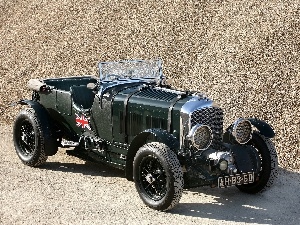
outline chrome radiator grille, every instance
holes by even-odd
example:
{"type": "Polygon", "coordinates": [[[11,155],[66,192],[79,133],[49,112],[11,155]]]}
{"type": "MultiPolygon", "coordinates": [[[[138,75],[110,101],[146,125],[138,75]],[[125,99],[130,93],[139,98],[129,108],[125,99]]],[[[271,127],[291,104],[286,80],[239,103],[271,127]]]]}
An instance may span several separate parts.
{"type": "Polygon", "coordinates": [[[223,125],[223,110],[219,108],[213,107],[205,107],[192,112],[191,117],[191,128],[197,124],[201,124],[210,126],[211,129],[213,134],[213,141],[212,143],[213,147],[217,147],[218,144],[222,141],[223,125]]]}

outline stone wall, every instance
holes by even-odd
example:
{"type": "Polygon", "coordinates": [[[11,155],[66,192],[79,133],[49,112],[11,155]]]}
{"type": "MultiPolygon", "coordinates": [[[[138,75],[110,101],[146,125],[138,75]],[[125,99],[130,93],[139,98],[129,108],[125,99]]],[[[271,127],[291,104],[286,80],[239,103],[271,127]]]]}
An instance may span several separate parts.
{"type": "MultiPolygon", "coordinates": [[[[21,0],[0,1],[0,75],[1,79],[0,90],[0,107],[2,111],[7,104],[21,98],[28,98],[30,94],[25,88],[28,79],[35,78],[55,77],[86,74],[97,74],[96,62],[101,61],[108,61],[124,59],[142,59],[161,58],[164,62],[164,74],[174,79],[176,88],[197,90],[216,100],[226,113],[225,125],[228,125],[237,118],[254,116],[268,121],[276,131],[275,141],[281,166],[288,168],[300,168],[300,105],[299,101],[300,79],[299,59],[300,47],[300,0],[282,1],[271,0],[263,1],[258,0],[238,1],[205,0],[185,1],[133,1],[67,0],[63,1],[21,0]]],[[[11,123],[16,114],[16,108],[8,108],[0,120],[4,123],[11,123]]]]}

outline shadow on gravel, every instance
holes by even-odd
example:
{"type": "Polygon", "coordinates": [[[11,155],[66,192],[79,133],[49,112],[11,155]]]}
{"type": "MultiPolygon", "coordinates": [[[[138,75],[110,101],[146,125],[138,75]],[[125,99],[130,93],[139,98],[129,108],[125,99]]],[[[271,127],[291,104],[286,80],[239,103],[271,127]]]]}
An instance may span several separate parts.
{"type": "MultiPolygon", "coordinates": [[[[233,187],[222,189],[206,187],[202,187],[186,190],[184,191],[182,201],[173,209],[165,213],[181,215],[189,217],[198,217],[211,219],[223,221],[232,221],[244,223],[273,224],[300,224],[300,214],[299,210],[300,202],[300,194],[299,190],[300,184],[300,173],[294,172],[279,168],[279,176],[274,185],[268,190],[260,194],[252,195],[240,192],[237,188],[233,187]],[[191,199],[189,195],[192,195],[192,201],[184,203],[186,194],[189,194],[188,201],[191,199]]],[[[86,161],[85,164],[68,163],[52,162],[47,162],[41,169],[71,173],[80,173],[84,175],[108,177],[124,177],[124,171],[102,164],[98,164],[86,161]]]]}
{"type": "Polygon", "coordinates": [[[122,170],[117,169],[107,165],[95,163],[87,161],[83,164],[69,163],[52,162],[48,162],[39,169],[44,169],[69,173],[80,173],[84,175],[94,176],[111,177],[125,177],[124,175],[124,171],[122,170]]]}
{"type": "Polygon", "coordinates": [[[299,209],[300,205],[300,195],[299,191],[300,183],[300,173],[293,172],[279,168],[279,176],[275,184],[268,190],[260,194],[252,195],[240,192],[237,188],[233,187],[222,189],[206,187],[192,189],[185,191],[187,195],[191,193],[194,195],[193,202],[197,201],[200,203],[179,203],[178,207],[172,209],[169,213],[193,217],[198,217],[226,221],[232,221],[246,223],[273,224],[300,224],[300,213],[299,209]],[[208,203],[205,198],[214,199],[208,203]]]}

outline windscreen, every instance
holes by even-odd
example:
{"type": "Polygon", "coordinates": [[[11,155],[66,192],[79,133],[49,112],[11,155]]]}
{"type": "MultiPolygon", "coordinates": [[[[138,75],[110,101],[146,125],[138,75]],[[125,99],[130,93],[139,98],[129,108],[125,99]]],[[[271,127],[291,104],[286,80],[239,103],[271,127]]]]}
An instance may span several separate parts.
{"type": "Polygon", "coordinates": [[[128,61],[110,62],[100,62],[99,65],[100,80],[104,80],[127,79],[159,79],[162,75],[162,64],[161,60],[136,60],[132,61],[128,61]]]}

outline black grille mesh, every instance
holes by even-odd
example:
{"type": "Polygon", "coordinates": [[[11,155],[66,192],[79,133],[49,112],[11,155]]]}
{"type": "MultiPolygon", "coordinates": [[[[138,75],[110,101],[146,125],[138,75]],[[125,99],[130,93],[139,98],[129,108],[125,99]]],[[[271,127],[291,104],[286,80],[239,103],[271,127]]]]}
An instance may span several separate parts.
{"type": "Polygon", "coordinates": [[[175,93],[169,92],[162,90],[153,88],[149,88],[135,94],[135,96],[143,97],[145,98],[158,100],[170,102],[179,94],[175,93]]]}
{"type": "Polygon", "coordinates": [[[247,120],[243,120],[239,122],[238,123],[234,129],[235,129],[235,137],[238,142],[242,144],[248,142],[251,136],[251,130],[252,132],[251,123],[247,120]]]}
{"type": "Polygon", "coordinates": [[[216,146],[222,141],[223,125],[223,110],[219,108],[213,107],[207,107],[194,111],[191,116],[191,127],[192,127],[197,124],[201,124],[210,126],[211,129],[213,134],[213,139],[212,143],[214,147],[218,147],[216,146]]]}

